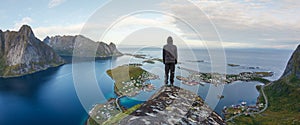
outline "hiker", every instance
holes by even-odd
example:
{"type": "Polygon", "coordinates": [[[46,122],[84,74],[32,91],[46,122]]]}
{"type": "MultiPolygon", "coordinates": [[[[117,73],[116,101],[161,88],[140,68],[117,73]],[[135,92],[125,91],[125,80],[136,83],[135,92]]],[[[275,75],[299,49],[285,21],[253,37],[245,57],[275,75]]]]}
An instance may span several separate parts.
{"type": "Polygon", "coordinates": [[[177,49],[176,45],[173,45],[173,40],[171,36],[170,35],[167,39],[167,43],[168,44],[164,45],[163,50],[163,62],[165,65],[165,85],[168,85],[169,72],[170,74],[170,85],[173,86],[174,82],[175,65],[177,64],[177,57],[178,59],[177,49]]]}

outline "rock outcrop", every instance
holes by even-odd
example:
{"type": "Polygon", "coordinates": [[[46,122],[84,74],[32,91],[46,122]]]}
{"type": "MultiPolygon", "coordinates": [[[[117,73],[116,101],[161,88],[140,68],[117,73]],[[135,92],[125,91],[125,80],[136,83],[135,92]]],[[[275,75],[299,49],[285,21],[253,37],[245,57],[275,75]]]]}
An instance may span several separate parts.
{"type": "Polygon", "coordinates": [[[173,87],[163,87],[146,102],[139,108],[123,119],[119,123],[120,125],[143,124],[149,124],[158,125],[163,124],[194,125],[198,125],[202,124],[209,125],[221,125],[225,124],[222,118],[209,107],[199,96],[194,93],[184,89],[175,86],[173,87]]]}
{"type": "MultiPolygon", "coordinates": [[[[274,99],[276,96],[280,97],[282,97],[288,95],[289,98],[292,98],[295,96],[291,96],[290,94],[295,93],[299,93],[300,91],[300,51],[300,44],[295,51],[293,53],[290,58],[282,75],[278,80],[273,82],[271,85],[266,87],[266,91],[272,94],[269,95],[275,96],[274,99]]],[[[299,98],[297,97],[295,97],[295,98],[299,98]]],[[[286,104],[288,104],[287,102],[286,104]]]]}
{"type": "Polygon", "coordinates": [[[41,41],[37,38],[35,36],[31,28],[27,25],[23,25],[19,31],[8,31],[2,32],[0,29],[0,77],[13,77],[20,76],[36,72],[47,69],[47,68],[52,67],[58,66],[63,64],[64,60],[53,51],[53,49],[46,44],[41,41]]]}
{"type": "Polygon", "coordinates": [[[78,53],[79,53],[84,56],[88,56],[95,55],[96,57],[102,57],[119,56],[123,54],[117,49],[115,44],[114,43],[110,43],[109,45],[103,42],[96,42],[92,40],[81,35],[77,35],[75,36],[56,36],[49,38],[51,37],[46,37],[43,41],[55,50],[59,55],[66,56],[73,56],[73,52],[74,48],[76,42],[79,42],[76,47],[80,48],[78,53]],[[95,54],[95,52],[91,52],[91,48],[95,48],[93,47],[97,47],[96,55],[95,54]]]}
{"type": "Polygon", "coordinates": [[[294,75],[295,75],[296,78],[300,79],[300,45],[298,45],[297,49],[294,51],[289,61],[288,62],[288,63],[284,72],[281,78],[288,77],[294,75]]]}

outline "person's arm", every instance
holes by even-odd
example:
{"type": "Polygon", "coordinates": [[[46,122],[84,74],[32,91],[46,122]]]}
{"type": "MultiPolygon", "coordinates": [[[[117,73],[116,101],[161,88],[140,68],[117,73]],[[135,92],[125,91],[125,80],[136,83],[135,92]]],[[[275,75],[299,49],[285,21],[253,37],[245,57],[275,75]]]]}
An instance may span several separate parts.
{"type": "Polygon", "coordinates": [[[177,50],[177,46],[175,46],[175,64],[177,64],[178,56],[177,50]]]}
{"type": "Polygon", "coordinates": [[[162,53],[163,57],[163,64],[165,64],[165,52],[166,54],[165,49],[165,45],[163,48],[163,55],[162,53]]]}

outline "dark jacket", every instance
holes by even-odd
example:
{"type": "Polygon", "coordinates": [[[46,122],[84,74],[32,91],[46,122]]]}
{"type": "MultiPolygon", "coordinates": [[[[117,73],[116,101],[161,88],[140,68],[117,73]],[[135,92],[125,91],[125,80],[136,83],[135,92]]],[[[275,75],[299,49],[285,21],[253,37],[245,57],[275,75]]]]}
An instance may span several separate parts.
{"type": "Polygon", "coordinates": [[[168,42],[168,44],[164,45],[163,50],[163,62],[164,64],[169,63],[173,63],[177,64],[178,55],[177,54],[177,49],[176,45],[173,45],[173,42],[168,42]]]}

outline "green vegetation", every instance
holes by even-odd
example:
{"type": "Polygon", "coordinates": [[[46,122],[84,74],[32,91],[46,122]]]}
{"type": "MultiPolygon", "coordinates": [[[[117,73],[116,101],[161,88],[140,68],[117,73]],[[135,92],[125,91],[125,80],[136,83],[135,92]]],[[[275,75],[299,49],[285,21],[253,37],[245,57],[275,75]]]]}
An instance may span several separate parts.
{"type": "Polygon", "coordinates": [[[88,125],[99,125],[94,119],[90,117],[88,120],[88,125]]]}
{"type": "Polygon", "coordinates": [[[163,61],[163,59],[157,58],[153,58],[145,60],[144,59],[143,63],[147,63],[154,64],[155,62],[153,61],[157,61],[162,63],[163,61]]]}
{"type": "Polygon", "coordinates": [[[58,55],[65,56],[72,56],[73,54],[73,49],[67,50],[55,49],[55,51],[58,55]]]}
{"type": "Polygon", "coordinates": [[[187,60],[187,62],[193,62],[200,63],[205,61],[203,60],[187,60]]]}
{"type": "Polygon", "coordinates": [[[163,62],[163,59],[159,58],[153,58],[152,60],[156,61],[163,62]]]}
{"type": "Polygon", "coordinates": [[[227,64],[228,66],[235,67],[239,66],[241,65],[235,64],[227,64]]]}
{"type": "MultiPolygon", "coordinates": [[[[133,112],[137,110],[137,109],[141,107],[141,104],[138,104],[128,109],[124,112],[119,113],[114,116],[110,118],[106,121],[101,124],[103,125],[114,125],[116,124],[123,119],[133,112]]],[[[99,125],[94,119],[90,117],[89,120],[88,118],[89,125],[99,125]]]]}
{"type": "MultiPolygon", "coordinates": [[[[268,96],[269,102],[270,100],[270,106],[269,109],[271,111],[277,112],[278,111],[284,111],[298,113],[298,116],[300,116],[300,107],[299,103],[300,97],[299,92],[300,94],[300,88],[296,86],[300,84],[300,80],[299,79],[297,80],[291,79],[286,82],[285,79],[283,79],[278,81],[277,81],[272,85],[269,87],[265,88],[265,91],[268,96]],[[271,103],[271,102],[275,102],[273,103],[271,103]]],[[[299,119],[297,120],[300,120],[300,117],[298,117],[299,119]]]]}
{"type": "Polygon", "coordinates": [[[2,76],[5,70],[5,64],[6,66],[4,59],[0,58],[0,76],[2,76]]]}
{"type": "Polygon", "coordinates": [[[131,65],[124,65],[113,69],[107,70],[107,74],[113,79],[114,79],[116,84],[122,83],[122,82],[126,81],[130,81],[132,79],[138,79],[138,77],[142,75],[146,71],[141,68],[137,66],[131,65]]]}
{"type": "MultiPolygon", "coordinates": [[[[299,96],[300,90],[300,80],[296,78],[295,74],[290,76],[279,80],[274,82],[271,86],[266,86],[264,90],[269,102],[269,106],[267,110],[261,114],[260,115],[248,116],[242,116],[235,118],[232,122],[228,122],[229,125],[234,124],[270,124],[300,124],[300,107],[299,103],[300,95],[299,96]]],[[[260,102],[264,101],[262,95],[261,95],[258,100],[260,102]]]]}
{"type": "Polygon", "coordinates": [[[45,65],[49,65],[51,67],[56,67],[61,65],[65,63],[63,62],[54,62],[56,61],[48,62],[43,61],[39,62],[31,62],[30,66],[29,66],[25,64],[19,64],[10,66],[4,65],[2,64],[5,64],[0,61],[0,76],[7,77],[15,77],[30,74],[41,71],[46,69],[50,67],[46,67],[45,65]],[[27,69],[26,71],[24,70],[27,69]],[[42,68],[44,69],[41,69],[42,68]]]}
{"type": "MultiPolygon", "coordinates": [[[[107,74],[113,79],[115,80],[115,91],[118,95],[122,95],[127,93],[121,93],[127,90],[124,90],[122,89],[125,88],[128,90],[131,89],[124,86],[127,85],[122,83],[130,81],[132,80],[136,81],[140,81],[137,79],[141,78],[142,74],[146,73],[148,72],[138,66],[130,65],[125,65],[109,70],[107,70],[107,74]]],[[[136,87],[141,87],[141,84],[138,82],[137,82],[133,85],[136,87]]]]}
{"type": "Polygon", "coordinates": [[[251,81],[256,81],[266,84],[270,83],[270,81],[266,79],[259,77],[253,77],[252,79],[251,77],[251,81]]]}
{"type": "Polygon", "coordinates": [[[136,58],[145,59],[146,59],[146,56],[148,55],[142,54],[135,54],[125,53],[124,55],[132,56],[136,58]]]}
{"type": "Polygon", "coordinates": [[[129,115],[133,112],[137,110],[137,109],[141,107],[141,104],[138,104],[128,109],[124,112],[118,114],[113,117],[109,118],[108,120],[103,123],[103,125],[112,125],[116,124],[123,119],[129,115]]]}
{"type": "MultiPolygon", "coordinates": [[[[234,124],[255,124],[280,125],[284,124],[285,125],[300,125],[300,103],[299,105],[300,99],[300,80],[299,76],[300,66],[300,44],[291,57],[281,78],[269,85],[264,87],[264,92],[267,97],[268,101],[268,106],[266,110],[260,114],[251,116],[241,116],[236,118],[232,121],[228,122],[229,125],[234,124]]],[[[258,99],[258,103],[264,103],[263,95],[261,94],[258,99]]],[[[258,73],[258,75],[269,75],[264,73],[258,73]]],[[[262,88],[260,92],[262,93],[262,88]]],[[[256,87],[259,89],[260,87],[256,87]]]]}
{"type": "Polygon", "coordinates": [[[256,75],[267,77],[268,76],[272,76],[274,74],[271,72],[255,72],[256,75]]]}
{"type": "Polygon", "coordinates": [[[150,59],[148,60],[144,60],[143,63],[146,63],[152,64],[156,63],[152,60],[150,59]]]}
{"type": "Polygon", "coordinates": [[[242,110],[241,109],[229,108],[226,110],[227,115],[226,113],[225,118],[226,119],[227,119],[233,116],[242,112],[242,110]]]}

